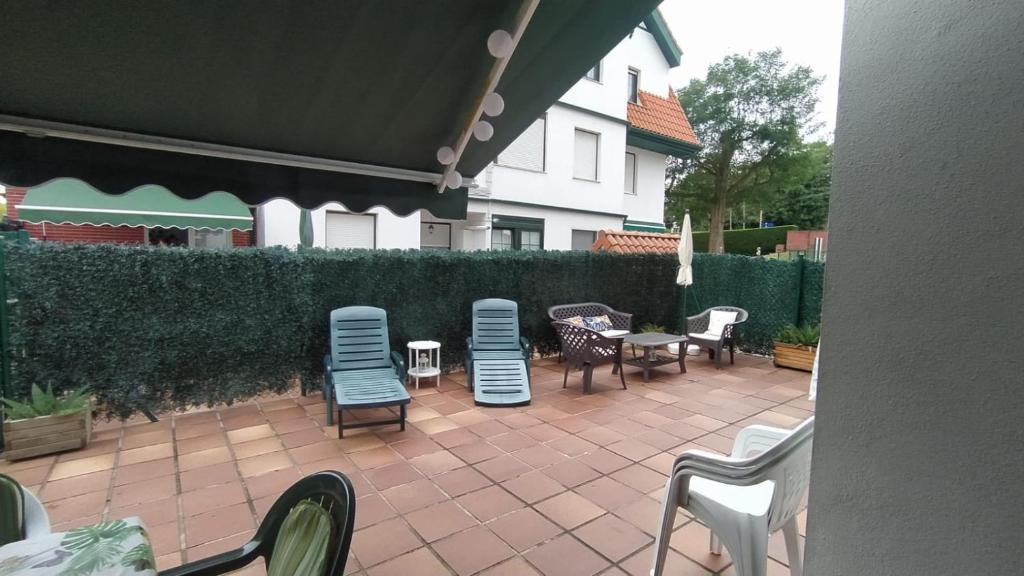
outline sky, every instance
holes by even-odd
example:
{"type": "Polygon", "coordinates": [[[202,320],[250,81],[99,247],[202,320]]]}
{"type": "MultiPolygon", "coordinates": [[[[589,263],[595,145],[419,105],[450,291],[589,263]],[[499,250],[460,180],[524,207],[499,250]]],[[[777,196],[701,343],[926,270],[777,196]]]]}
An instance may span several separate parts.
{"type": "Polygon", "coordinates": [[[727,55],[735,53],[753,54],[759,51],[780,47],[786,60],[792,63],[811,67],[817,75],[825,77],[819,92],[816,120],[825,124],[815,135],[830,140],[834,129],[837,100],[843,13],[843,0],[666,0],[659,6],[683,53],[680,66],[670,72],[670,82],[675,89],[684,87],[690,79],[703,77],[709,65],[719,62],[727,55]]]}

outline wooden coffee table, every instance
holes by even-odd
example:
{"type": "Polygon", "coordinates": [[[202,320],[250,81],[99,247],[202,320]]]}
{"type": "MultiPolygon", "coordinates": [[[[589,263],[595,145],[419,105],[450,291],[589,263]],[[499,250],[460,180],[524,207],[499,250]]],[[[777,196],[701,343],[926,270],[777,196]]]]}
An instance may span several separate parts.
{"type": "Polygon", "coordinates": [[[623,358],[622,363],[642,368],[645,382],[649,381],[650,368],[678,362],[681,373],[686,373],[685,360],[685,353],[687,340],[686,336],[649,332],[648,333],[628,334],[623,338],[623,342],[637,346],[643,346],[643,354],[641,358],[623,358]],[[680,353],[676,357],[666,354],[661,354],[656,351],[657,347],[672,343],[680,343],[680,353]]]}

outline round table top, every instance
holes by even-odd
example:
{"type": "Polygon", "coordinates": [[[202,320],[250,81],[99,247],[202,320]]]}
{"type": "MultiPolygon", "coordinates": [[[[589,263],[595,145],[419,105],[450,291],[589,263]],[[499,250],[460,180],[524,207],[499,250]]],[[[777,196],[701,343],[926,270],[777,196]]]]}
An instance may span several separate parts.
{"type": "Polygon", "coordinates": [[[415,350],[426,350],[440,348],[440,343],[435,341],[427,340],[421,341],[412,341],[408,343],[408,348],[415,350]]]}
{"type": "Polygon", "coordinates": [[[629,334],[624,337],[624,342],[644,346],[656,346],[665,345],[671,343],[680,343],[688,341],[686,336],[662,333],[649,332],[647,333],[637,333],[629,334]]]}

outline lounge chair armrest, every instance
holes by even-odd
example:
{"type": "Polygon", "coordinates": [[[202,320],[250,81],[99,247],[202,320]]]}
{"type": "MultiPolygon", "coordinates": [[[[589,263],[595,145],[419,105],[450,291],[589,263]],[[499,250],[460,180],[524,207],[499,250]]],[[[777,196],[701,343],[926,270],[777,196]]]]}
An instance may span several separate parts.
{"type": "Polygon", "coordinates": [[[529,340],[525,336],[521,336],[519,342],[520,340],[520,345],[524,355],[528,357],[530,353],[530,344],[529,340]]]}
{"type": "Polygon", "coordinates": [[[159,572],[159,576],[212,576],[224,574],[237,570],[249,564],[258,558],[258,546],[254,541],[250,541],[240,548],[218,554],[214,556],[197,560],[183,565],[159,572]]]}
{"type": "Polygon", "coordinates": [[[472,337],[467,337],[466,340],[466,344],[467,350],[472,351],[473,346],[472,345],[472,337]]]}
{"type": "Polygon", "coordinates": [[[760,425],[751,425],[742,429],[736,436],[731,454],[732,458],[750,458],[752,452],[763,452],[785,438],[792,430],[760,425]]]}
{"type": "Polygon", "coordinates": [[[324,365],[325,373],[330,373],[333,369],[331,355],[327,353],[324,357],[324,365]]]}
{"type": "Polygon", "coordinates": [[[404,356],[396,351],[391,351],[390,356],[397,374],[401,380],[405,380],[407,375],[404,356]]]}

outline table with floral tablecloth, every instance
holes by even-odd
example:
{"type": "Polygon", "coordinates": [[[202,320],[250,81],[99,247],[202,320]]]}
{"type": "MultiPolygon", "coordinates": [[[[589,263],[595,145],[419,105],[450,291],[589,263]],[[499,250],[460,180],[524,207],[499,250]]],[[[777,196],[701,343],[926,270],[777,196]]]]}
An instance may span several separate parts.
{"type": "Polygon", "coordinates": [[[0,576],[156,576],[154,556],[147,532],[138,517],[103,522],[67,531],[15,542],[0,547],[0,576]]]}

